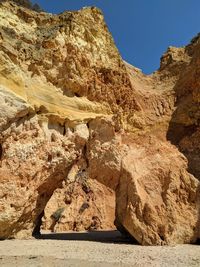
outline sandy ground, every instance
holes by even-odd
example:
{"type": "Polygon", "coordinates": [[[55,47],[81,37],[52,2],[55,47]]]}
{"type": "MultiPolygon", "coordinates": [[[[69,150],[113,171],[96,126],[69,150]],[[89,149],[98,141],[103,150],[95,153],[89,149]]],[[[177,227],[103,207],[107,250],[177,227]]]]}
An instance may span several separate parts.
{"type": "Polygon", "coordinates": [[[200,245],[180,245],[173,247],[143,247],[132,243],[128,240],[122,237],[118,231],[102,231],[101,232],[81,233],[46,234],[41,237],[44,239],[20,240],[10,240],[0,241],[0,266],[34,267],[45,266],[52,267],[57,266],[62,267],[66,266],[85,267],[136,267],[159,266],[180,267],[200,266],[200,245]]]}

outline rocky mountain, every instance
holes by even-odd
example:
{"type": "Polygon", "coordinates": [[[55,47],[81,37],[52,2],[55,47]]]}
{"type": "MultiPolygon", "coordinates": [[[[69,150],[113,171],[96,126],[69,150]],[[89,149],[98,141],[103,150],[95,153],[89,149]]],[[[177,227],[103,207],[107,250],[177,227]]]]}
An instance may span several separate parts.
{"type": "Polygon", "coordinates": [[[160,69],[148,77],[138,69],[123,61],[105,24],[102,12],[95,7],[85,8],[75,12],[66,12],[56,15],[36,11],[24,1],[0,1],[0,165],[0,238],[28,238],[38,233],[40,228],[63,231],[70,230],[86,230],[114,228],[113,221],[118,229],[129,234],[142,245],[155,245],[185,243],[193,243],[199,238],[200,216],[199,180],[200,176],[200,77],[198,71],[200,67],[200,44],[198,36],[187,46],[180,48],[170,47],[161,59],[160,69]]]}

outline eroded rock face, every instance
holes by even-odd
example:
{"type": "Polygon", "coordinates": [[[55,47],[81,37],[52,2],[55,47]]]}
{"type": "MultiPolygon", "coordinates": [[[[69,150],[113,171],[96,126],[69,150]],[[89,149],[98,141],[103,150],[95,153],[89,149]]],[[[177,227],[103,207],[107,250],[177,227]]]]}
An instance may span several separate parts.
{"type": "Polygon", "coordinates": [[[117,217],[120,222],[134,237],[140,244],[147,245],[153,244],[157,245],[179,243],[186,243],[195,242],[198,233],[193,230],[197,228],[198,215],[197,202],[197,193],[198,181],[190,174],[186,171],[187,165],[186,159],[171,145],[161,142],[153,137],[149,140],[144,138],[146,144],[142,147],[134,142],[130,147],[129,153],[122,159],[122,167],[119,186],[116,193],[117,199],[117,217]]]}
{"type": "Polygon", "coordinates": [[[53,195],[47,205],[44,211],[43,223],[42,224],[42,229],[47,230],[54,232],[65,232],[70,230],[75,231],[93,230],[110,229],[108,230],[116,229],[114,225],[115,215],[115,195],[114,191],[98,182],[95,180],[88,179],[84,176],[87,175],[83,172],[78,174],[83,176],[79,178],[79,181],[66,185],[63,185],[62,188],[55,190],[53,195]]]}
{"type": "Polygon", "coordinates": [[[49,229],[53,231],[105,229],[113,229],[114,213],[117,227],[126,231],[142,245],[154,245],[195,242],[199,235],[200,208],[199,187],[200,160],[199,153],[199,83],[198,73],[200,48],[198,38],[185,48],[170,48],[161,59],[161,68],[151,76],[146,76],[140,71],[122,60],[104,21],[102,13],[97,8],[85,8],[76,12],[65,12],[60,15],[53,15],[42,12],[36,12],[26,5],[28,1],[21,6],[12,1],[0,1],[0,163],[0,238],[26,238],[38,233],[42,224],[43,229],[49,229]]]}

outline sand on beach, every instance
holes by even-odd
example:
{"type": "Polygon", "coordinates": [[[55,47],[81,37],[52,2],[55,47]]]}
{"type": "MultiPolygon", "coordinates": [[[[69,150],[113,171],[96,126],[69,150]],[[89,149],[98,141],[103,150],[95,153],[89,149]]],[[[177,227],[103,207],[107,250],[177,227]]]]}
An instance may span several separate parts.
{"type": "Polygon", "coordinates": [[[28,267],[59,266],[92,267],[112,267],[116,266],[127,267],[135,267],[162,266],[179,267],[200,266],[200,245],[194,245],[160,246],[141,246],[136,244],[124,237],[117,231],[98,231],[89,233],[85,232],[77,233],[72,232],[68,233],[47,233],[41,236],[41,239],[19,240],[10,240],[0,241],[0,266],[13,267],[13,266],[28,267]]]}

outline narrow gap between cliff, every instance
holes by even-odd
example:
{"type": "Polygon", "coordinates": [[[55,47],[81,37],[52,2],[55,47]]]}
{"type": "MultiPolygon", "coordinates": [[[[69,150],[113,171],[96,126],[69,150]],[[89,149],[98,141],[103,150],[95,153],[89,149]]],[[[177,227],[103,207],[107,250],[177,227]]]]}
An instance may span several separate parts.
{"type": "MultiPolygon", "coordinates": [[[[80,183],[73,184],[73,190],[71,186],[64,189],[57,189],[49,200],[44,211],[40,215],[38,218],[37,223],[32,235],[39,239],[56,240],[67,240],[90,241],[94,242],[136,244],[134,241],[127,236],[120,233],[114,226],[115,212],[115,205],[107,211],[105,205],[103,210],[100,201],[105,201],[105,203],[109,205],[107,197],[109,197],[115,204],[115,195],[109,194],[109,189],[103,189],[108,191],[107,196],[99,195],[98,197],[98,192],[93,192],[93,188],[84,180],[80,183]],[[110,216],[110,224],[105,220],[110,216]],[[91,202],[94,198],[96,202],[91,202]],[[104,218],[104,222],[102,218],[104,218]]],[[[98,189],[102,186],[95,181],[93,182],[98,189]]],[[[83,176],[84,170],[79,175],[83,176]]]]}

